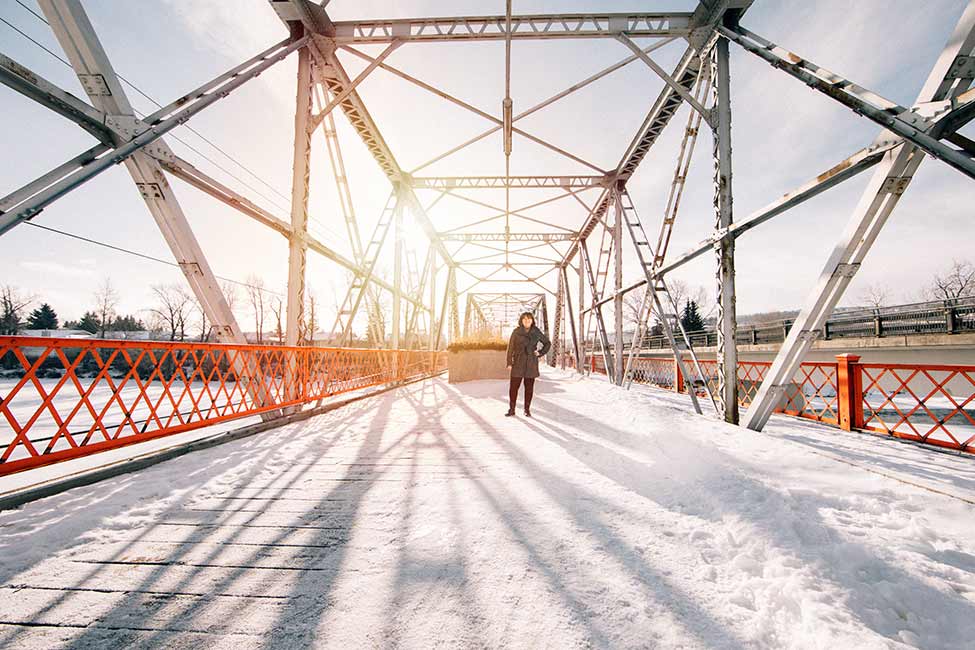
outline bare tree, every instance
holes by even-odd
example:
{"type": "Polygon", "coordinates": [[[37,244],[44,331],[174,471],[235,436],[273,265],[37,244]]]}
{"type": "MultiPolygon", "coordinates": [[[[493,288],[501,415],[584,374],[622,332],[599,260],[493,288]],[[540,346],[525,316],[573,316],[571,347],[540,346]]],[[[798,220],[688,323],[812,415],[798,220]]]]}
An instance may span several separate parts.
{"type": "Polygon", "coordinates": [[[100,336],[103,339],[115,316],[119,298],[119,296],[110,279],[106,277],[102,283],[93,295],[95,302],[95,312],[99,320],[100,336]]]}
{"type": "Polygon", "coordinates": [[[968,261],[960,261],[955,260],[945,274],[936,274],[927,291],[929,298],[935,300],[950,300],[975,295],[975,265],[968,261]]]}
{"type": "MultiPolygon", "coordinates": [[[[624,297],[624,325],[634,328],[638,327],[641,315],[640,310],[645,293],[644,287],[628,292],[624,297]]],[[[644,315],[646,308],[644,305],[644,315]]]]}
{"type": "Polygon", "coordinates": [[[261,343],[263,340],[264,324],[267,312],[267,292],[263,280],[258,276],[252,275],[247,277],[247,285],[246,292],[254,319],[256,343],[261,343]]]}
{"type": "Polygon", "coordinates": [[[306,286],[306,290],[305,321],[306,325],[305,330],[305,342],[310,345],[314,345],[314,338],[319,326],[317,315],[318,300],[310,286],[306,286]]]}
{"type": "Polygon", "coordinates": [[[177,285],[156,285],[151,288],[157,299],[157,306],[149,311],[169,333],[169,341],[184,340],[187,324],[193,308],[192,299],[185,289],[177,285]]]}
{"type": "Polygon", "coordinates": [[[270,309],[275,319],[275,334],[280,345],[284,340],[284,330],[282,326],[282,316],[284,309],[284,305],[280,296],[272,296],[269,301],[270,309]]]}
{"type": "MultiPolygon", "coordinates": [[[[707,318],[714,312],[715,304],[708,299],[706,290],[701,286],[692,287],[682,280],[670,280],[667,285],[673,302],[677,309],[676,314],[671,304],[664,294],[658,294],[665,311],[671,318],[671,322],[679,317],[680,311],[689,300],[695,302],[698,307],[698,312],[702,318],[707,318]]],[[[624,297],[624,321],[635,328],[640,314],[639,310],[645,294],[645,286],[627,293],[624,297]]],[[[659,324],[660,317],[652,307],[652,298],[647,298],[648,303],[644,309],[644,315],[649,307],[654,312],[652,317],[655,324],[659,324]]],[[[657,330],[660,325],[655,325],[652,329],[657,330]]]]}
{"type": "Polygon", "coordinates": [[[195,304],[195,310],[199,317],[198,323],[200,330],[199,338],[201,342],[207,342],[212,334],[213,323],[207,318],[206,312],[202,303],[198,301],[195,304]]]}
{"type": "MultiPolygon", "coordinates": [[[[220,285],[225,300],[230,310],[231,314],[235,314],[235,309],[239,296],[237,284],[230,281],[223,281],[220,285]]],[[[205,342],[210,340],[213,335],[214,323],[207,318],[202,302],[197,301],[196,305],[196,309],[200,317],[200,321],[201,341],[205,342]]]]}
{"type": "Polygon", "coordinates": [[[16,335],[22,324],[21,320],[24,309],[33,301],[33,297],[25,295],[11,285],[0,286],[0,334],[16,335]]]}
{"type": "Polygon", "coordinates": [[[366,323],[365,340],[370,347],[384,348],[388,346],[387,338],[391,332],[392,296],[390,292],[374,289],[364,300],[364,305],[367,316],[366,323]]]}
{"type": "MultiPolygon", "coordinates": [[[[699,285],[693,286],[682,280],[676,279],[668,281],[667,285],[674,303],[678,311],[682,310],[688,301],[692,301],[696,303],[698,307],[698,311],[702,318],[706,319],[712,315],[716,308],[715,302],[709,299],[709,294],[705,287],[699,285]]],[[[671,308],[662,297],[666,309],[669,311],[671,308]]]]}
{"type": "Polygon", "coordinates": [[[221,283],[221,288],[227,303],[231,311],[233,312],[237,304],[239,295],[238,290],[238,286],[235,282],[225,281],[221,283]]]}
{"type": "Polygon", "coordinates": [[[859,299],[866,305],[874,309],[885,307],[889,304],[890,296],[890,291],[887,285],[881,283],[877,283],[866,286],[862,289],[859,295],[859,299]]]}
{"type": "Polygon", "coordinates": [[[150,338],[153,340],[160,340],[163,336],[168,326],[155,310],[150,309],[146,309],[146,326],[150,334],[150,338]]]}

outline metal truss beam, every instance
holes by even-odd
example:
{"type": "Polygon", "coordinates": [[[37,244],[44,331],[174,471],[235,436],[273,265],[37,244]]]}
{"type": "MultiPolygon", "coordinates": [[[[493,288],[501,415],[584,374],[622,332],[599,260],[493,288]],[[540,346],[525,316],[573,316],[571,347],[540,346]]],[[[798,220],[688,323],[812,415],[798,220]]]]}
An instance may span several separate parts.
{"type": "Polygon", "coordinates": [[[445,232],[455,232],[467,228],[471,228],[492,221],[504,218],[507,216],[514,217],[536,224],[569,233],[575,232],[569,228],[527,216],[523,212],[543,205],[552,203],[576,194],[571,190],[565,193],[514,209],[506,210],[482,201],[446,190],[451,197],[492,210],[496,210],[498,214],[470,223],[463,224],[445,232]]]}
{"type": "Polygon", "coordinates": [[[581,363],[582,354],[581,356],[580,338],[577,331],[576,324],[576,316],[573,310],[573,306],[569,284],[567,270],[563,267],[559,269],[562,279],[562,285],[565,304],[565,311],[570,331],[577,371],[582,372],[581,363]]]}
{"type": "MultiPolygon", "coordinates": [[[[715,246],[716,267],[717,343],[716,357],[717,373],[717,402],[725,421],[732,424],[739,424],[737,332],[735,267],[735,238],[722,238],[715,246]]],[[[715,231],[730,228],[733,223],[731,118],[729,56],[728,40],[719,39],[711,51],[714,100],[714,119],[710,121],[713,138],[715,231]]]]}
{"type": "MultiPolygon", "coordinates": [[[[620,223],[618,237],[622,240],[622,222],[626,225],[641,268],[648,281],[651,277],[653,264],[656,254],[651,247],[640,219],[629,195],[625,190],[614,191],[614,200],[618,222],[620,223]]],[[[694,410],[699,414],[702,412],[696,395],[696,390],[685,367],[683,351],[679,348],[659,295],[663,293],[673,305],[672,299],[666,284],[661,280],[648,285],[647,295],[651,300],[666,338],[674,355],[677,366],[687,385],[687,392],[691,399],[694,410]]],[[[617,383],[622,385],[625,376],[622,368],[623,358],[622,328],[618,326],[618,342],[616,346],[616,362],[618,366],[617,383]]],[[[697,357],[682,325],[678,318],[677,323],[688,351],[691,355],[699,375],[703,376],[697,357]]],[[[620,319],[621,316],[622,295],[619,291],[618,282],[615,301],[620,319]]],[[[642,322],[642,314],[638,313],[638,330],[642,322]]],[[[632,356],[627,365],[632,365],[632,356]]],[[[641,305],[641,313],[646,305],[641,305]]]]}
{"type": "Polygon", "coordinates": [[[343,98],[337,102],[348,120],[393,186],[405,191],[406,206],[410,208],[434,247],[446,263],[453,264],[450,253],[441,241],[436,238],[436,230],[411,187],[403,183],[408,180],[378,128],[348,74],[335,53],[337,28],[321,6],[307,0],[293,0],[289,3],[272,1],[271,5],[285,24],[295,33],[308,33],[310,39],[307,46],[317,66],[320,81],[324,84],[332,97],[343,98]]]}
{"type": "MultiPolygon", "coordinates": [[[[683,96],[679,94],[669,85],[665,85],[652,106],[637,135],[628,147],[616,169],[617,178],[625,182],[631,176],[684,101],[683,96]]],[[[563,264],[568,264],[579,250],[578,243],[590,235],[598,223],[604,220],[604,216],[612,203],[611,192],[604,191],[595,207],[579,230],[579,240],[565,255],[563,264]]],[[[680,85],[689,91],[696,82],[701,66],[701,61],[692,48],[687,48],[670,76],[680,85]]]]}
{"type": "Polygon", "coordinates": [[[625,34],[619,34],[617,39],[632,51],[669,86],[677,93],[701,115],[710,123],[711,117],[710,111],[706,108],[693,96],[689,90],[672,77],[646,53],[642,52],[641,48],[625,34]]]}
{"type": "Polygon", "coordinates": [[[402,41],[397,40],[392,43],[345,87],[341,93],[331,98],[330,101],[315,114],[310,121],[309,126],[309,130],[315,130],[322,121],[331,114],[332,110],[337,106],[349,95],[354,91],[356,87],[387,58],[402,44],[402,41]]]}
{"type": "MultiPolygon", "coordinates": [[[[521,112],[512,116],[512,124],[550,105],[637,60],[636,55],[632,55],[613,64],[576,83],[521,112]]],[[[469,146],[503,129],[503,124],[498,124],[495,118],[489,116],[497,125],[484,131],[461,144],[439,154],[409,171],[412,174],[464,149],[469,146]]],[[[380,66],[385,69],[425,88],[451,101],[456,101],[452,97],[390,67],[386,66],[380,66]]],[[[668,38],[659,40],[641,51],[649,53],[671,42],[675,38],[668,38]]],[[[353,48],[345,47],[349,51],[364,56],[353,48]]],[[[483,113],[475,109],[475,113],[483,113]]]]}
{"type": "MultiPolygon", "coordinates": [[[[891,213],[911,181],[924,156],[920,145],[905,136],[906,142],[887,152],[871,178],[840,240],[827,260],[819,279],[806,301],[768,371],[745,416],[744,425],[752,430],[762,430],[819,333],[819,329],[841,299],[846,288],[860,267],[891,213]]],[[[955,100],[971,85],[973,70],[956,68],[957,61],[970,61],[975,51],[975,3],[969,3],[919,94],[917,104],[955,100]]]]}
{"type": "MultiPolygon", "coordinates": [[[[737,20],[750,6],[752,0],[701,0],[692,17],[692,29],[688,38],[692,45],[686,49],[671,74],[662,71],[666,84],[652,105],[643,123],[615,169],[615,178],[625,184],[636,170],[673,116],[684,102],[702,71],[701,51],[713,35],[713,29],[729,11],[737,20]],[[679,93],[677,88],[684,89],[679,93]]],[[[589,236],[597,224],[602,221],[612,201],[611,193],[605,190],[599,201],[580,229],[580,241],[589,236]]],[[[578,243],[566,253],[562,264],[568,264],[579,250],[578,243]]]]}
{"type": "MultiPolygon", "coordinates": [[[[289,223],[260,207],[253,202],[210,177],[187,162],[177,157],[175,162],[159,162],[165,170],[196,188],[216,198],[236,210],[273,229],[286,237],[290,237],[291,227],[289,223]]],[[[366,267],[347,258],[308,233],[303,234],[308,248],[357,276],[368,275],[366,267]]],[[[378,276],[372,276],[370,282],[376,286],[390,292],[394,289],[389,282],[378,276]]]]}
{"type": "Polygon", "coordinates": [[[112,146],[115,142],[110,128],[107,124],[109,118],[106,114],[64,90],[5,55],[0,54],[0,82],[69,119],[77,123],[104,144],[112,146]]]}
{"type": "Polygon", "coordinates": [[[520,242],[536,241],[541,242],[551,242],[574,241],[577,233],[527,233],[515,232],[503,233],[499,232],[493,233],[466,233],[446,232],[437,234],[444,242],[503,242],[507,241],[520,242]]]}
{"type": "MultiPolygon", "coordinates": [[[[718,27],[718,31],[724,36],[781,70],[896,134],[934,157],[939,159],[970,177],[975,179],[975,162],[964,152],[960,152],[939,141],[937,137],[930,135],[934,125],[919,112],[899,105],[846,79],[794,54],[743,28],[718,27]]],[[[972,65],[955,67],[946,71],[952,86],[966,91],[974,75],[972,65]]]]}
{"type": "MultiPolygon", "coordinates": [[[[290,346],[298,345],[305,337],[304,326],[305,281],[306,271],[309,187],[310,177],[311,131],[309,126],[312,110],[312,63],[307,48],[302,48],[298,53],[298,63],[294,126],[292,191],[291,204],[291,228],[289,243],[285,343],[290,346]]],[[[313,331],[308,336],[315,336],[313,331]]]]}
{"type": "MultiPolygon", "coordinates": [[[[500,119],[429,84],[390,65],[379,62],[379,60],[351,47],[345,46],[344,49],[373,64],[377,64],[380,68],[483,118],[496,124],[498,129],[503,129],[505,133],[504,143],[505,151],[510,152],[511,146],[510,133],[515,133],[552,151],[566,158],[600,173],[605,176],[606,171],[584,159],[556,146],[544,139],[512,126],[514,121],[510,114],[509,104],[503,104],[503,113],[509,117],[500,119]]],[[[461,149],[479,139],[479,137],[460,147],[461,149]]],[[[425,167],[428,163],[419,168],[425,167]]]]}
{"type": "Polygon", "coordinates": [[[539,176],[478,176],[456,177],[422,177],[414,176],[410,178],[411,185],[416,189],[440,189],[444,190],[461,189],[532,189],[536,188],[581,189],[604,186],[606,182],[606,177],[597,175],[569,176],[539,176]]]}
{"type": "MultiPolygon", "coordinates": [[[[744,219],[733,223],[730,227],[719,230],[670,262],[663,264],[654,272],[653,277],[663,277],[713,249],[715,244],[725,237],[737,237],[803,203],[874,166],[882,160],[885,154],[903,141],[898,138],[873,144],[862,149],[806,183],[753,213],[744,219]]],[[[645,286],[648,282],[644,279],[622,288],[624,294],[645,286]]],[[[601,306],[613,300],[611,295],[594,304],[601,306]]]]}
{"type": "MultiPolygon", "coordinates": [[[[613,363],[614,359],[610,353],[608,337],[603,317],[601,308],[594,307],[597,325],[597,331],[601,343],[605,367],[608,377],[615,377],[614,367],[613,363]]],[[[585,240],[582,240],[580,248],[581,256],[580,264],[584,266],[591,294],[595,300],[598,295],[598,291],[596,282],[596,278],[593,272],[585,240]]]]}
{"type": "MultiPolygon", "coordinates": [[[[134,166],[142,166],[137,183],[147,201],[175,201],[174,197],[163,197],[165,179],[154,158],[175,159],[170,149],[160,140],[163,135],[222,98],[302,46],[303,41],[296,41],[261,63],[240,74],[189,105],[150,126],[134,117],[126,98],[124,106],[108,105],[102,112],[113,117],[105,122],[111,126],[116,142],[114,148],[95,147],[83,153],[14,193],[20,200],[15,204],[6,200],[7,208],[0,215],[0,235],[23,221],[31,219],[53,202],[119,162],[125,162],[131,171],[134,166]]],[[[120,85],[114,94],[92,94],[91,99],[97,104],[107,104],[106,99],[123,97],[120,85]]],[[[79,72],[79,76],[89,80],[105,78],[101,73],[79,72]]],[[[92,87],[92,93],[102,93],[101,87],[92,87]]],[[[97,69],[79,67],[83,70],[97,69]]],[[[103,64],[108,66],[106,57],[103,64]]]]}
{"type": "Polygon", "coordinates": [[[668,13],[595,13],[512,15],[509,22],[505,15],[417,18],[382,20],[335,21],[335,41],[341,44],[368,43],[388,43],[397,39],[410,42],[424,42],[588,38],[611,38],[622,32],[634,37],[686,36],[690,32],[692,14],[684,12],[668,13]]]}
{"type": "MultiPolygon", "coordinates": [[[[54,200],[118,162],[124,161],[197,299],[212,323],[218,341],[245,343],[245,338],[159,164],[142,149],[155,141],[155,150],[164,156],[172,153],[160,138],[165,133],[221,98],[289,54],[299,43],[280,49],[278,53],[206,92],[198,95],[176,112],[161,119],[148,130],[141,129],[132,107],[84,10],[76,0],[41,0],[40,6],[95,109],[104,113],[119,125],[114,130],[124,132],[127,138],[113,136],[115,148],[18,205],[12,213],[0,215],[0,234],[22,220],[30,218],[54,200]]],[[[263,401],[264,395],[259,393],[256,398],[263,401]]]]}

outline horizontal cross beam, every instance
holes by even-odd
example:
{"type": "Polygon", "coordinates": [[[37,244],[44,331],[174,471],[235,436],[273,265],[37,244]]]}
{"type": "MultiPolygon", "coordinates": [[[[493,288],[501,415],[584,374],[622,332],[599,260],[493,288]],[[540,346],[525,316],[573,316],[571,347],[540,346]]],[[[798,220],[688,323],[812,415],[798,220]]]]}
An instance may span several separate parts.
{"type": "Polygon", "coordinates": [[[411,42],[471,41],[585,38],[610,38],[624,32],[633,37],[652,37],[685,36],[690,33],[692,14],[684,12],[669,13],[592,13],[525,15],[510,16],[510,27],[505,15],[338,21],[334,23],[336,42],[341,44],[362,43],[389,43],[395,39],[411,42]]]}
{"type": "Polygon", "coordinates": [[[438,237],[443,241],[470,242],[478,241],[497,242],[503,242],[512,241],[517,242],[530,241],[549,242],[572,241],[577,237],[577,233],[570,232],[560,233],[525,233],[513,232],[507,233],[496,232],[492,233],[438,233],[438,237]]]}
{"type": "Polygon", "coordinates": [[[501,189],[508,188],[513,189],[532,188],[584,189],[604,186],[607,182],[606,177],[598,175],[560,176],[532,175],[528,176],[476,176],[454,177],[411,177],[410,184],[416,189],[501,189]]]}

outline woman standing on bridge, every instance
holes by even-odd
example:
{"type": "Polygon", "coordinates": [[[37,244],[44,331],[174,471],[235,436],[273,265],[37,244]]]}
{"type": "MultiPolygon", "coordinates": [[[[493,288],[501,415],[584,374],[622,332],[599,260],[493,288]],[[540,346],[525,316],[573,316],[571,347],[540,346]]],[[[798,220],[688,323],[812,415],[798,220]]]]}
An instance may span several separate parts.
{"type": "Polygon", "coordinates": [[[550,341],[542,331],[536,327],[532,312],[523,312],[519,318],[519,324],[513,331],[509,339],[507,350],[507,365],[510,369],[509,402],[509,409],[505,416],[515,416],[515,406],[521,382],[525,384],[525,417],[531,417],[530,407],[533,395],[534,381],[539,375],[539,358],[545,355],[551,347],[550,341]],[[538,350],[538,343],[542,343],[542,349],[538,350]]]}

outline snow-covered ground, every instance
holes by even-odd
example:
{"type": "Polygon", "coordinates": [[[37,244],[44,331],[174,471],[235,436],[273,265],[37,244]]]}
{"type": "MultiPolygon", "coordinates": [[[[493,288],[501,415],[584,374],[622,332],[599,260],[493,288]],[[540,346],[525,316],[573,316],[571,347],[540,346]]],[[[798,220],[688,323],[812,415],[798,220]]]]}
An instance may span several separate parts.
{"type": "Polygon", "coordinates": [[[319,417],[0,513],[0,647],[337,647],[450,647],[963,648],[975,641],[975,460],[779,416],[762,435],[693,416],[681,396],[638,386],[628,393],[602,381],[549,370],[538,384],[533,419],[503,417],[505,381],[448,385],[442,378],[414,384],[319,417]]]}

